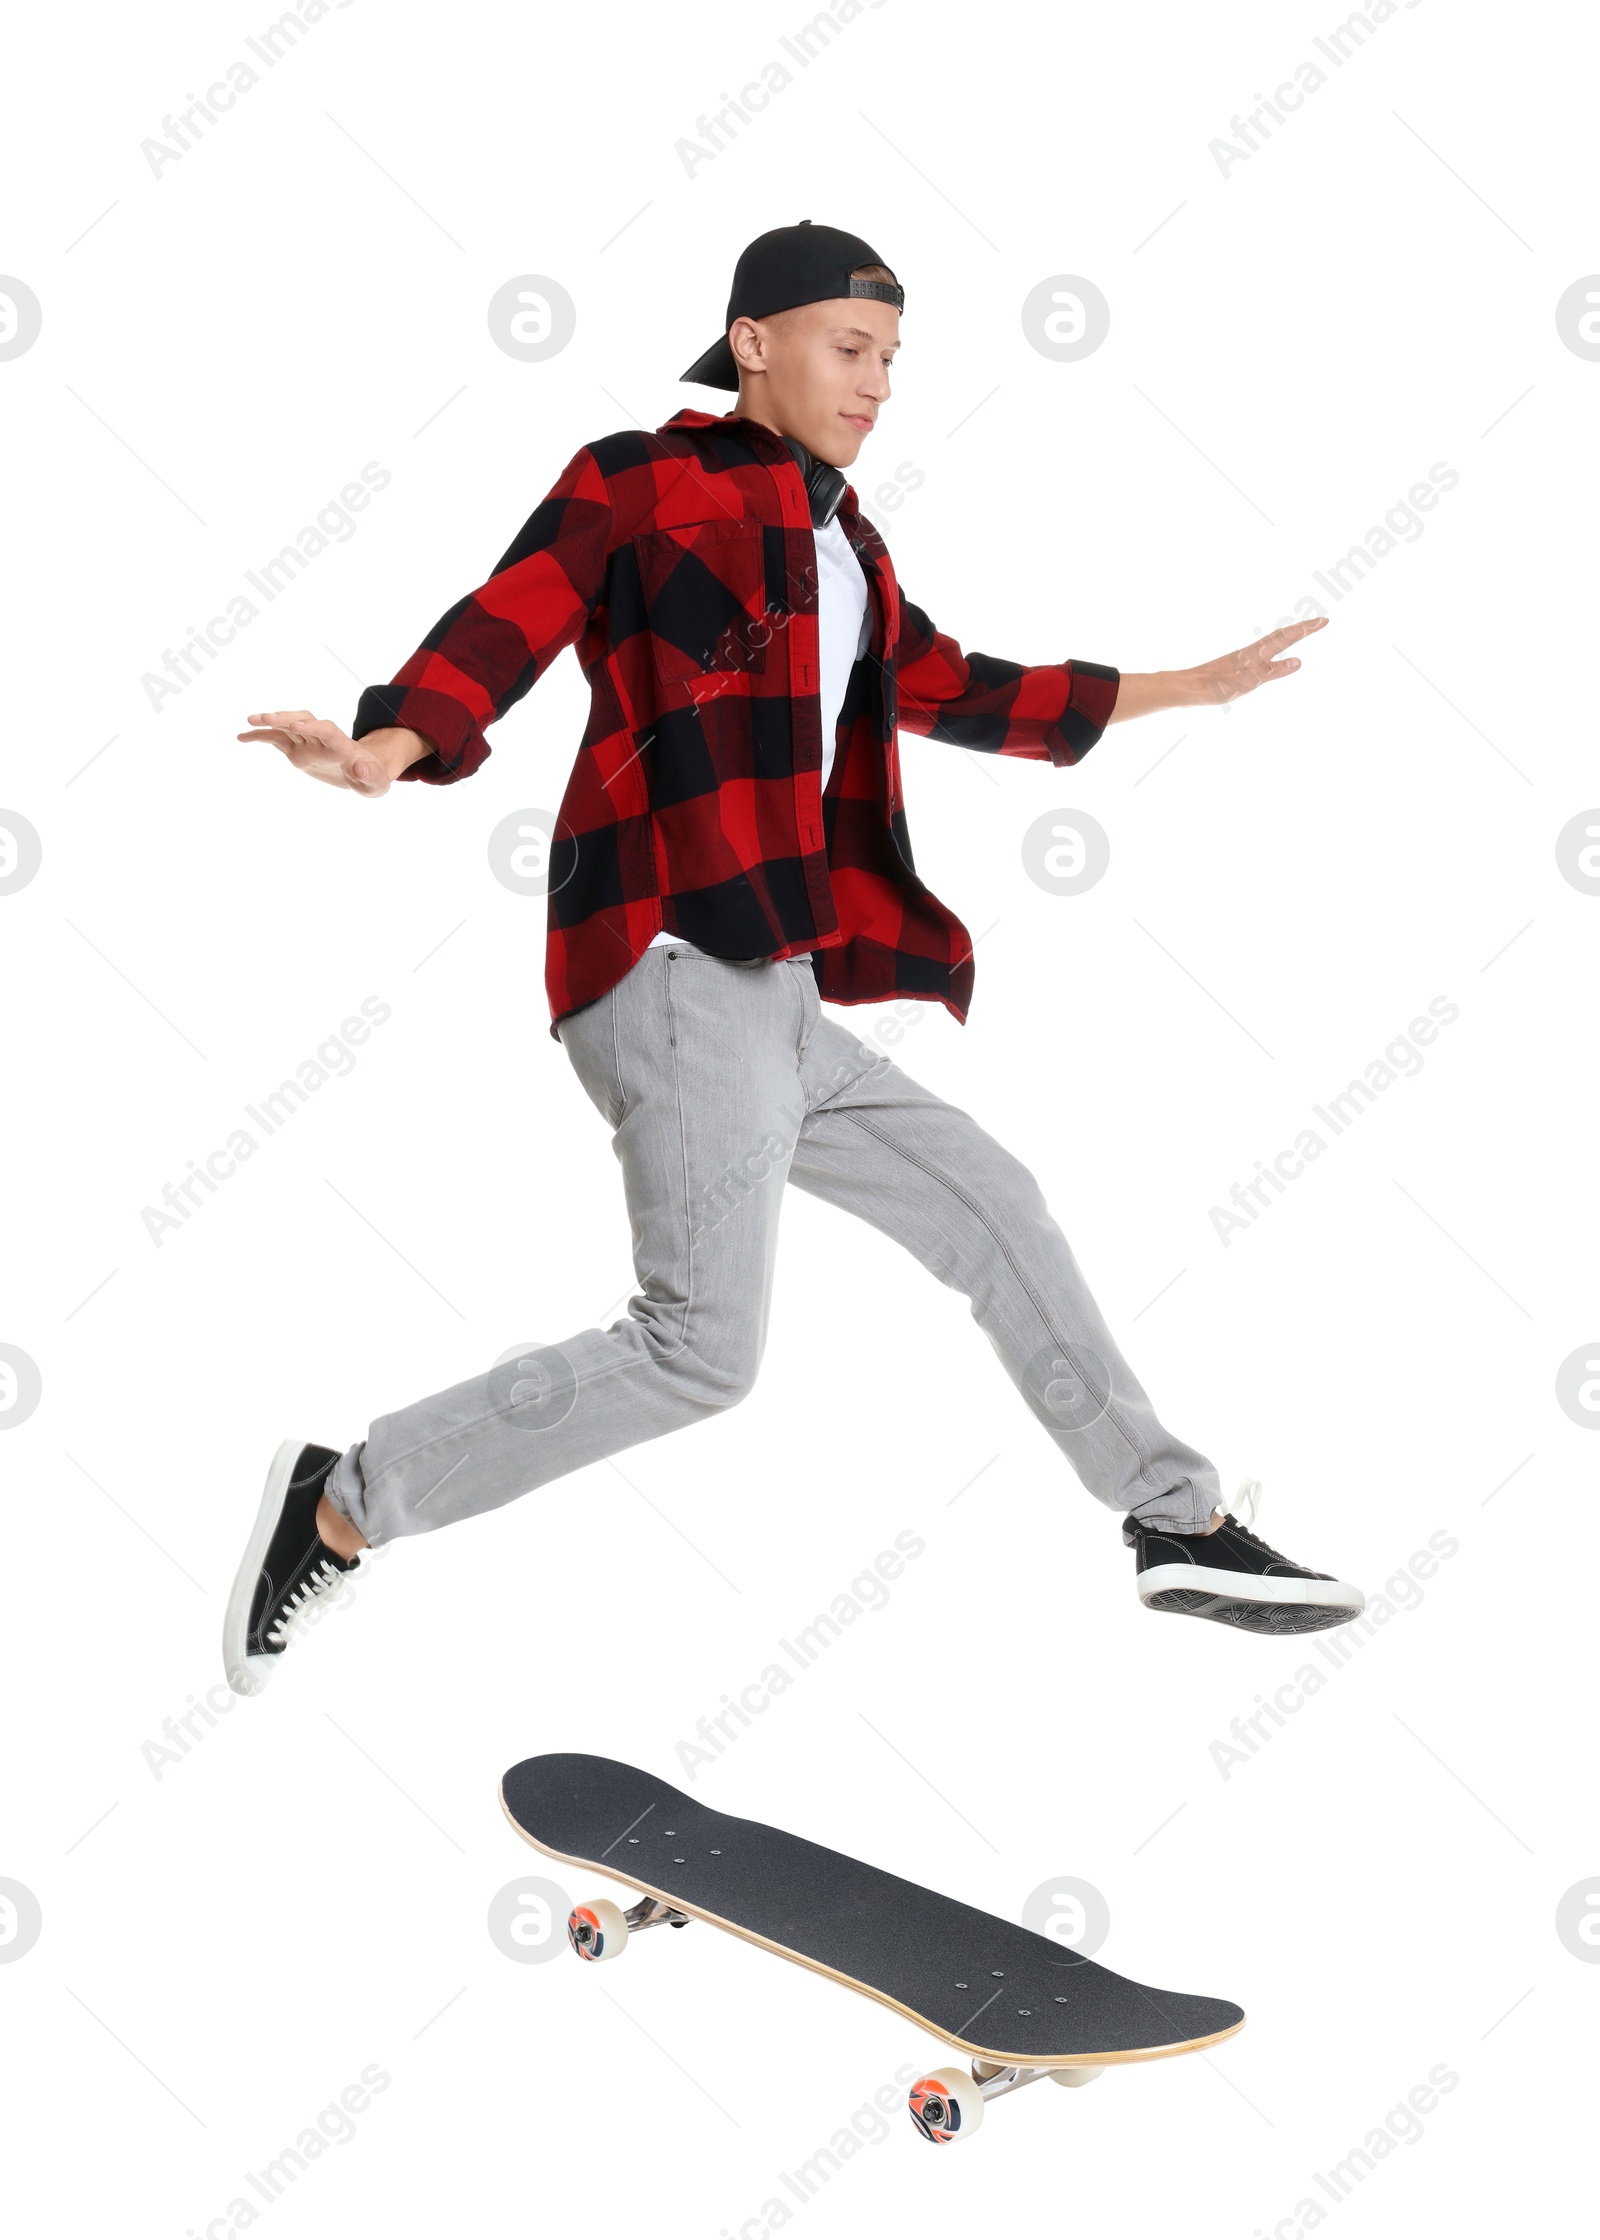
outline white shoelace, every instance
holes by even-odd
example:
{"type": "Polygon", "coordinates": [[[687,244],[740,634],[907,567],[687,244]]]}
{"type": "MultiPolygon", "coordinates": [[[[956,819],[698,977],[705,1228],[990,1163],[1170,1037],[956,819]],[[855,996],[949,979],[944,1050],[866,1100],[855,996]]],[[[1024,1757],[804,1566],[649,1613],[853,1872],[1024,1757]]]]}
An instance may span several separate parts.
{"type": "Polygon", "coordinates": [[[1262,1495],[1262,1486],[1260,1480],[1248,1479],[1241,1482],[1235,1496],[1232,1512],[1236,1522],[1248,1530],[1254,1527],[1260,1510],[1262,1495]]]}
{"type": "Polygon", "coordinates": [[[268,1631],[267,1639],[277,1647],[286,1648],[294,1643],[300,1633],[322,1615],[324,1606],[330,1605],[345,1584],[349,1575],[324,1561],[306,1579],[286,1605],[282,1615],[268,1631]]]}

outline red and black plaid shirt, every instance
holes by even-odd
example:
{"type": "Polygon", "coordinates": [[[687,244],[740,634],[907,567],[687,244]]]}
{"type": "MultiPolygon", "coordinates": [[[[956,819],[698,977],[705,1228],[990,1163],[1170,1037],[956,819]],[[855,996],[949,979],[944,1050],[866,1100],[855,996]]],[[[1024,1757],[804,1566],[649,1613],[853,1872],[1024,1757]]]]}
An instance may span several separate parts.
{"type": "Polygon", "coordinates": [[[781,438],[757,422],[685,409],[654,433],[623,431],[580,449],[483,586],[449,609],[390,684],[363,692],[353,735],[396,724],[421,733],[435,749],[404,775],[439,784],[470,776],[490,753],[484,734],[574,642],[592,694],[589,720],[563,800],[551,856],[546,983],[553,1022],[608,991],[664,928],[719,956],[779,958],[812,950],[821,997],[842,1005],[908,996],[938,1000],[964,1020],[974,977],[968,932],[914,873],[895,742],[898,727],[975,750],[1072,765],[1096,743],[1116,703],[1118,671],[1083,661],[1028,667],[962,649],[901,595],[885,544],[847,489],[837,517],[863,565],[871,598],[871,647],[850,675],[828,787],[822,788],[817,561],[803,476],[781,438]]]}

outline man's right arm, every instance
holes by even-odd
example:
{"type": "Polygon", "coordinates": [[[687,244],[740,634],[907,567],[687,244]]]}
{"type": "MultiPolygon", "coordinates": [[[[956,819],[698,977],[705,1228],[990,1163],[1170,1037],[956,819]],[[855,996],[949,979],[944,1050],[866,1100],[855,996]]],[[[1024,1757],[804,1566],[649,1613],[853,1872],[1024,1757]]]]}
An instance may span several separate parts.
{"type": "Polygon", "coordinates": [[[586,446],[571,460],[483,585],[446,611],[390,683],[365,690],[351,731],[358,742],[380,731],[407,730],[433,742],[427,754],[407,760],[404,776],[430,783],[449,783],[474,774],[491,751],[484,733],[524,695],[563,649],[577,641],[604,594],[613,525],[610,489],[598,460],[586,446]]]}
{"type": "Polygon", "coordinates": [[[255,715],[241,740],[268,739],[297,767],[325,782],[370,795],[382,794],[400,777],[445,784],[473,774],[490,752],[484,731],[516,702],[564,647],[576,641],[603,596],[612,525],[609,489],[599,463],[587,446],[578,452],[483,585],[447,611],[389,684],[366,689],[350,733],[302,708],[255,715]]]}

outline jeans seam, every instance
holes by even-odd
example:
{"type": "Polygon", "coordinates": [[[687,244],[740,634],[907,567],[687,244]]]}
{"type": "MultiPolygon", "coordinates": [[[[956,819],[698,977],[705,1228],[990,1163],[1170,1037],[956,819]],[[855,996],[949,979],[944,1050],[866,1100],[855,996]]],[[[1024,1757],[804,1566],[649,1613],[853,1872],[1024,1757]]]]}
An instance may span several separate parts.
{"type": "Polygon", "coordinates": [[[794,1046],[797,1064],[803,1059],[806,1041],[806,1010],[804,990],[800,984],[798,976],[791,974],[791,982],[797,1001],[799,1014],[794,1046]]]}
{"type": "MultiPolygon", "coordinates": [[[[670,970],[663,976],[672,1066],[674,1106],[678,1121],[679,1174],[681,1183],[682,1234],[685,1257],[684,1301],[678,1342],[673,1352],[687,1351],[688,1346],[687,1331],[694,1298],[695,1257],[692,1210],[689,1199],[687,1139],[683,1102],[683,1086],[673,1005],[673,976],[670,970]]],[[[669,966],[674,955],[670,948],[666,953],[669,966]]]]}
{"type": "Polygon", "coordinates": [[[620,1026],[618,1014],[617,989],[608,992],[612,1035],[613,1063],[613,1073],[617,1084],[619,1103],[614,1129],[619,1129],[628,1115],[628,1095],[622,1076],[620,1049],[620,1026]]]}

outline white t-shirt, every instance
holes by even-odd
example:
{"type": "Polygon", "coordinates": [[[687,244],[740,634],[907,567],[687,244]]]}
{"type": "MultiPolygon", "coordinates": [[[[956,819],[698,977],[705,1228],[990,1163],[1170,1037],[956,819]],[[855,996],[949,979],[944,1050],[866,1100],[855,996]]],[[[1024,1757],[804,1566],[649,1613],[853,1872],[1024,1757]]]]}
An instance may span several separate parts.
{"type": "MultiPolygon", "coordinates": [[[[821,786],[826,787],[836,753],[838,723],[852,668],[869,648],[871,627],[869,595],[864,571],[837,517],[825,527],[814,531],[818,574],[820,677],[819,695],[822,732],[821,786]]],[[[664,931],[656,936],[650,946],[666,944],[678,937],[664,931]]]]}

